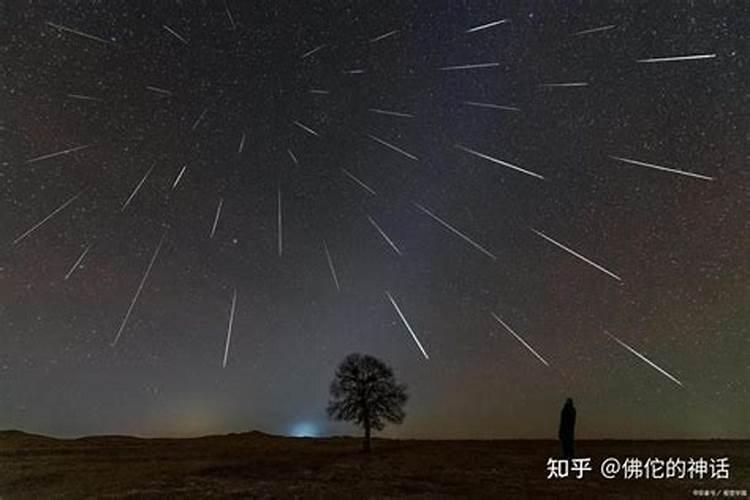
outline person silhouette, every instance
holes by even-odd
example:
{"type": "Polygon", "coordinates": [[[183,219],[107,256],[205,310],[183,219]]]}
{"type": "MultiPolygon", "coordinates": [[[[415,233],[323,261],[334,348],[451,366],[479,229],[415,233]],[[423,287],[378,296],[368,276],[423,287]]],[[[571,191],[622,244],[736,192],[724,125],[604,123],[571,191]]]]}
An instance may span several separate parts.
{"type": "Polygon", "coordinates": [[[561,413],[558,437],[559,437],[561,443],[563,455],[565,459],[569,459],[573,458],[574,452],[574,432],[576,416],[576,411],[571,398],[567,398],[562,410],[561,413]]]}

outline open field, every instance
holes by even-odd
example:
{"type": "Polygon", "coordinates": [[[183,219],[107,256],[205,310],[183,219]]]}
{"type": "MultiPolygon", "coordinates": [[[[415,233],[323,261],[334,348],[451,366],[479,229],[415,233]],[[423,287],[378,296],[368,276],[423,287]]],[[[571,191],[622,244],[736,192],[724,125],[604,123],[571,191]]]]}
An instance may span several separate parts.
{"type": "Polygon", "coordinates": [[[189,439],[145,439],[111,436],[61,440],[11,431],[0,433],[0,496],[3,500],[21,498],[135,498],[358,498],[694,498],[692,489],[745,490],[750,496],[750,441],[579,441],[576,454],[591,458],[595,469],[583,479],[547,480],[546,459],[558,456],[557,442],[538,440],[459,441],[375,440],[373,452],[368,456],[360,452],[360,441],[352,438],[301,439],[271,436],[256,432],[189,439]],[[730,457],[730,480],[605,480],[597,467],[607,456],[624,457],[697,458],[730,457]]]}

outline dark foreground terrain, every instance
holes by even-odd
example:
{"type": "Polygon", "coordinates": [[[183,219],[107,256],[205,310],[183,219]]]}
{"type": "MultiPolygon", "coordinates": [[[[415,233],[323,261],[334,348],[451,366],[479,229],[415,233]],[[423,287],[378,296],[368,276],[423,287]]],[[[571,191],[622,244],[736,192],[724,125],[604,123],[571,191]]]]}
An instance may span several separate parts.
{"type": "Polygon", "coordinates": [[[594,470],[583,479],[547,480],[546,459],[559,453],[556,441],[460,441],[376,440],[370,457],[359,452],[360,441],[351,438],[301,439],[278,437],[255,432],[190,439],[143,439],[114,436],[61,440],[16,432],[0,432],[0,496],[3,500],[19,498],[130,498],[134,499],[167,498],[527,498],[694,498],[693,489],[716,490],[717,498],[730,498],[722,490],[734,490],[734,498],[750,498],[750,441],[585,441],[578,443],[578,456],[591,457],[594,470]],[[729,456],[730,480],[604,479],[597,468],[601,461],[608,456],[624,457],[697,458],[729,456]]]}

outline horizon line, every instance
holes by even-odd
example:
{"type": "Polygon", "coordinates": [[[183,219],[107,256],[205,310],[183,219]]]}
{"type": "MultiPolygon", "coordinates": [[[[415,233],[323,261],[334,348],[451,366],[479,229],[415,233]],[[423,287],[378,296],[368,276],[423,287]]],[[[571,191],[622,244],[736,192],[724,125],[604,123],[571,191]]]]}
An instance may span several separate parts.
{"type": "MultiPolygon", "coordinates": [[[[33,432],[29,432],[17,429],[0,429],[0,439],[4,434],[15,433],[56,440],[65,440],[70,441],[89,438],[126,438],[144,440],[156,440],[160,439],[181,440],[227,437],[234,435],[253,434],[261,434],[269,437],[287,439],[315,439],[319,440],[332,439],[362,439],[362,435],[348,434],[332,434],[312,436],[296,436],[284,434],[277,434],[254,429],[242,431],[233,431],[222,433],[217,433],[186,435],[146,435],[111,433],[62,436],[33,432]]],[[[435,437],[405,437],[373,436],[372,439],[394,441],[552,441],[556,442],[560,440],[553,437],[448,437],[443,438],[435,437]]],[[[630,441],[634,442],[651,441],[750,441],[750,436],[746,437],[652,437],[648,438],[604,437],[592,437],[576,438],[576,442],[597,441],[630,441]]]]}

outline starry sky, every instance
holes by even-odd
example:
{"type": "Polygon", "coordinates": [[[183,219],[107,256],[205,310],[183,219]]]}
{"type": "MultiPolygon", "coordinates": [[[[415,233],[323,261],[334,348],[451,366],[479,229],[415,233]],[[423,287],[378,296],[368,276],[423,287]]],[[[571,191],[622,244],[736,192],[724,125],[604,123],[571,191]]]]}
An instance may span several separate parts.
{"type": "Polygon", "coordinates": [[[0,427],[64,436],[103,433],[178,436],[251,430],[294,435],[322,435],[358,432],[347,424],[327,422],[324,411],[335,366],[349,352],[371,353],[389,363],[410,392],[405,424],[385,429],[386,436],[442,438],[554,438],[565,397],[577,403],[579,437],[668,438],[750,438],[750,177],[748,173],[749,60],[744,36],[750,31],[750,10],[744,2],[343,1],[56,1],[1,0],[0,16],[0,427]]]}

